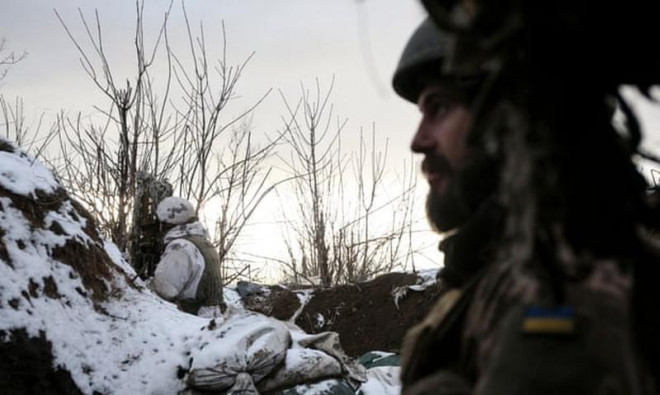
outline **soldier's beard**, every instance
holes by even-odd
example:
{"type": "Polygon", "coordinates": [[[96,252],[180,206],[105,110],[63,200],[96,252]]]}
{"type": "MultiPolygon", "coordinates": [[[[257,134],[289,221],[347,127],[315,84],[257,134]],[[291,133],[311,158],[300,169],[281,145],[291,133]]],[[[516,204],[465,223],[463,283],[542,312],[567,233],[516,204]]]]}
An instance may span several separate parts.
{"type": "Polygon", "coordinates": [[[433,188],[429,191],[426,202],[426,211],[427,217],[432,227],[439,232],[446,232],[456,228],[463,224],[469,217],[470,211],[461,198],[457,186],[456,180],[452,180],[449,185],[445,193],[441,194],[433,188]]]}
{"type": "Polygon", "coordinates": [[[489,196],[493,195],[496,191],[499,177],[499,167],[496,162],[481,155],[472,155],[469,165],[454,173],[445,190],[441,192],[432,187],[429,192],[426,202],[426,209],[427,217],[432,227],[439,232],[446,232],[456,229],[465,223],[489,196]]]}

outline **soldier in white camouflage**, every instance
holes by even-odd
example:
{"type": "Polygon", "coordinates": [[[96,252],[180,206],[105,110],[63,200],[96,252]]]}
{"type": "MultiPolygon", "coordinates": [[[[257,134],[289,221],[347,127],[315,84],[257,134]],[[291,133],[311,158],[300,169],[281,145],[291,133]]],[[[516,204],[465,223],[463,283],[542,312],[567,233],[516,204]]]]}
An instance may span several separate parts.
{"type": "Polygon", "coordinates": [[[168,197],[159,203],[157,210],[157,216],[163,227],[165,249],[156,267],[152,284],[155,292],[165,299],[175,302],[183,311],[207,317],[215,317],[220,315],[225,307],[223,295],[221,269],[219,256],[209,239],[206,229],[199,221],[192,206],[187,200],[177,197],[168,197]]]}
{"type": "Polygon", "coordinates": [[[531,5],[529,1],[486,2],[429,0],[424,2],[432,17],[415,32],[405,48],[392,84],[401,97],[416,103],[423,115],[410,147],[424,156],[422,168],[431,186],[426,206],[429,220],[438,231],[448,234],[441,246],[445,253],[445,266],[439,276],[445,290],[425,320],[407,333],[402,352],[403,394],[656,394],[660,349],[655,332],[660,329],[660,292],[651,279],[660,276],[660,248],[646,230],[658,226],[645,193],[646,185],[630,158],[639,153],[640,130],[635,117],[617,91],[624,82],[642,87],[659,82],[660,56],[622,49],[626,61],[609,58],[608,44],[643,37],[649,11],[642,1],[634,11],[604,7],[602,19],[592,18],[583,2],[531,5]],[[627,130],[618,133],[611,122],[612,103],[616,103],[627,117],[627,130]],[[612,32],[615,20],[624,24],[623,38],[612,32]]]}

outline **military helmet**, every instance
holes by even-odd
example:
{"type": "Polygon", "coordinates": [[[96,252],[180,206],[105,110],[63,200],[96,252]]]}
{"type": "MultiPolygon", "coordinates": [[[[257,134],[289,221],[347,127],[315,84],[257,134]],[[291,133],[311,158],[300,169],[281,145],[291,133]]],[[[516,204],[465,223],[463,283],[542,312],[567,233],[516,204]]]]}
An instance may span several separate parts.
{"type": "Polygon", "coordinates": [[[449,38],[438,29],[431,19],[427,18],[416,30],[407,43],[402,54],[393,77],[392,84],[394,89],[399,96],[413,103],[417,101],[418,97],[422,90],[423,81],[422,77],[430,75],[439,75],[442,66],[442,62],[449,52],[449,38]]]}
{"type": "Polygon", "coordinates": [[[185,199],[178,197],[168,197],[161,201],[158,206],[156,213],[159,221],[170,224],[174,224],[174,225],[186,223],[196,216],[195,210],[194,209],[190,202],[185,199]]]}

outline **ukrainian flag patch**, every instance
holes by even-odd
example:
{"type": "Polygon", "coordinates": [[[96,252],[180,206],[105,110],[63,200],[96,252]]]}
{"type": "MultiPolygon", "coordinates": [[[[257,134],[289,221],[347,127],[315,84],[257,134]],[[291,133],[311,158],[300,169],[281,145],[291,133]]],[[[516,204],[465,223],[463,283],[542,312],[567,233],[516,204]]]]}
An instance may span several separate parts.
{"type": "Polygon", "coordinates": [[[573,306],[542,307],[534,306],[526,307],[522,325],[523,332],[529,334],[553,334],[566,335],[575,333],[575,312],[573,306]]]}

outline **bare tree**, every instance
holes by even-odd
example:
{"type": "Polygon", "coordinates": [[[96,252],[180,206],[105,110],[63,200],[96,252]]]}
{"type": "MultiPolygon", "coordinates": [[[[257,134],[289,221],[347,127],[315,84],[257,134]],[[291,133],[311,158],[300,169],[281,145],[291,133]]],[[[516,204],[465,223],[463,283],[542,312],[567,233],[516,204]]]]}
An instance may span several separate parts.
{"type": "Polygon", "coordinates": [[[280,91],[282,98],[287,109],[290,120],[285,125],[285,140],[292,150],[290,157],[284,161],[291,173],[296,176],[295,193],[297,200],[297,211],[300,215],[298,226],[293,229],[293,240],[287,239],[287,248],[290,253],[293,272],[304,276],[317,275],[323,285],[330,286],[333,276],[329,253],[328,224],[334,222],[334,214],[328,197],[336,193],[336,179],[333,174],[344,171],[339,143],[340,134],[347,120],[339,121],[332,130],[333,108],[329,101],[334,83],[334,77],[331,86],[324,95],[317,79],[315,96],[311,96],[309,91],[301,85],[302,95],[295,107],[291,106],[280,91]],[[295,249],[290,243],[296,241],[297,248],[301,253],[300,258],[296,259],[295,249]]]}
{"type": "MultiPolygon", "coordinates": [[[[2,118],[0,125],[4,131],[4,136],[31,153],[36,157],[40,157],[53,139],[56,131],[52,128],[44,134],[42,132],[43,114],[40,115],[35,123],[27,126],[24,112],[23,99],[18,97],[12,102],[6,99],[5,95],[0,95],[0,115],[2,118]]],[[[2,38],[0,41],[0,84],[7,75],[10,68],[23,60],[27,56],[27,52],[17,53],[12,51],[8,52],[6,45],[6,39],[2,38]]]]}
{"type": "Polygon", "coordinates": [[[27,56],[27,52],[18,53],[8,50],[6,44],[6,39],[1,37],[0,42],[0,82],[5,78],[8,73],[10,68],[15,65],[21,61],[27,56]]]}
{"type": "Polygon", "coordinates": [[[171,149],[164,158],[160,150],[170,139],[178,139],[176,128],[178,121],[165,113],[172,73],[169,55],[166,76],[165,90],[160,100],[156,99],[150,72],[154,59],[162,41],[167,41],[166,28],[171,6],[166,13],[154,46],[149,52],[144,46],[143,19],[143,2],[136,1],[136,30],[134,42],[137,68],[135,77],[131,80],[127,79],[124,86],[116,82],[105,51],[102,30],[98,12],[95,13],[94,25],[90,24],[79,9],[79,15],[92,51],[87,53],[56,10],[56,15],[81,56],[80,60],[84,70],[93,82],[109,101],[108,109],[97,108],[105,117],[105,123],[100,126],[93,123],[83,124],[80,115],[75,120],[60,114],[57,124],[60,132],[61,164],[59,174],[63,182],[92,212],[100,221],[101,226],[121,249],[125,250],[128,240],[129,215],[132,207],[139,170],[151,172],[156,176],[168,176],[180,154],[174,149],[175,145],[170,142],[171,149]]]}
{"type": "Polygon", "coordinates": [[[266,159],[271,156],[281,136],[260,147],[254,143],[251,122],[250,118],[246,118],[233,129],[232,137],[225,151],[217,156],[217,164],[215,189],[211,198],[216,198],[219,215],[215,223],[215,243],[218,247],[219,255],[224,264],[223,278],[229,281],[240,277],[247,276],[245,272],[250,270],[251,262],[235,253],[237,240],[261,203],[278,185],[290,181],[292,177],[281,179],[275,182],[271,181],[272,168],[265,165],[266,159]]]}
{"type": "Polygon", "coordinates": [[[37,158],[41,156],[49,145],[54,139],[56,135],[56,128],[52,127],[45,134],[42,132],[43,114],[41,114],[35,124],[27,126],[24,113],[23,100],[17,97],[13,103],[6,100],[4,96],[0,94],[0,115],[3,121],[0,125],[4,130],[5,137],[33,154],[37,158]]]}
{"type": "Polygon", "coordinates": [[[301,97],[294,107],[281,95],[287,109],[285,140],[291,148],[291,155],[283,161],[295,177],[293,193],[296,201],[297,218],[286,218],[286,222],[290,224],[286,238],[290,261],[285,264],[287,273],[295,283],[301,278],[318,277],[322,286],[365,280],[377,274],[389,271],[396,265],[404,265],[412,256],[411,244],[405,242],[412,225],[411,211],[414,187],[414,175],[412,171],[404,171],[404,190],[391,199],[379,204],[379,189],[383,188],[386,152],[378,152],[375,147],[375,127],[372,131],[370,149],[361,135],[358,152],[347,156],[341,152],[341,134],[347,120],[334,119],[330,98],[335,79],[324,93],[317,79],[315,90],[311,93],[303,87],[301,97]],[[351,191],[344,173],[352,167],[357,191],[351,191]],[[389,217],[382,222],[386,211],[389,217]]]}
{"type": "MultiPolygon", "coordinates": [[[[352,157],[353,176],[358,188],[357,196],[358,206],[352,213],[354,217],[343,220],[334,248],[345,253],[341,260],[342,270],[338,281],[345,282],[364,281],[378,274],[392,271],[397,266],[404,268],[410,262],[414,269],[412,240],[413,204],[416,182],[414,167],[404,161],[401,173],[393,179],[391,188],[385,188],[385,167],[387,160],[387,143],[384,151],[376,151],[376,127],[372,125],[371,144],[367,144],[361,131],[358,150],[352,157]],[[386,195],[387,190],[395,190],[393,196],[382,197],[386,195]]],[[[342,206],[347,207],[345,194],[342,194],[342,206]]]]}
{"type": "Polygon", "coordinates": [[[235,95],[236,85],[251,56],[237,65],[230,65],[226,53],[226,38],[223,25],[222,54],[218,62],[209,60],[202,25],[198,37],[194,34],[184,5],[183,12],[187,28],[189,57],[178,56],[170,44],[167,27],[172,4],[165,15],[152,49],[145,48],[142,16],[144,3],[138,0],[136,6],[135,54],[137,66],[134,77],[123,84],[117,83],[108,62],[108,56],[104,48],[101,23],[97,12],[92,25],[80,11],[80,19],[92,50],[90,54],[85,50],[58,13],[58,18],[79,52],[85,72],[108,100],[108,109],[97,108],[104,117],[103,123],[83,122],[80,115],[73,119],[62,114],[57,121],[60,134],[59,173],[64,182],[99,220],[101,226],[122,250],[126,248],[139,175],[146,173],[155,180],[168,179],[177,194],[192,201],[198,210],[215,197],[220,197],[220,216],[216,241],[221,258],[227,258],[237,236],[266,193],[270,190],[268,169],[262,165],[277,143],[277,139],[260,147],[256,146],[248,117],[264,99],[268,92],[237,115],[229,116],[226,107],[235,95]],[[153,71],[157,54],[166,60],[159,65],[158,74],[153,71]],[[159,85],[155,76],[164,78],[159,85]]]}
{"type": "MultiPolygon", "coordinates": [[[[252,113],[257,106],[267,97],[269,90],[251,106],[236,116],[227,119],[223,118],[225,108],[235,94],[236,85],[253,54],[238,65],[230,65],[227,59],[226,48],[227,48],[225,27],[222,22],[222,56],[214,66],[209,62],[203,26],[200,26],[200,35],[194,37],[188,17],[184,6],[183,11],[186,24],[192,65],[189,71],[181,59],[173,53],[175,78],[183,94],[182,105],[176,109],[181,120],[184,133],[183,146],[195,153],[182,157],[178,164],[180,178],[177,183],[179,195],[195,201],[198,208],[210,197],[215,186],[220,180],[224,173],[223,171],[212,173],[208,171],[214,159],[214,153],[219,138],[245,117],[252,113]],[[217,78],[213,78],[212,71],[216,72],[217,78]]],[[[239,138],[234,134],[231,138],[231,142],[241,145],[246,138],[251,142],[250,130],[244,124],[242,128],[236,129],[245,135],[239,138]]]]}

